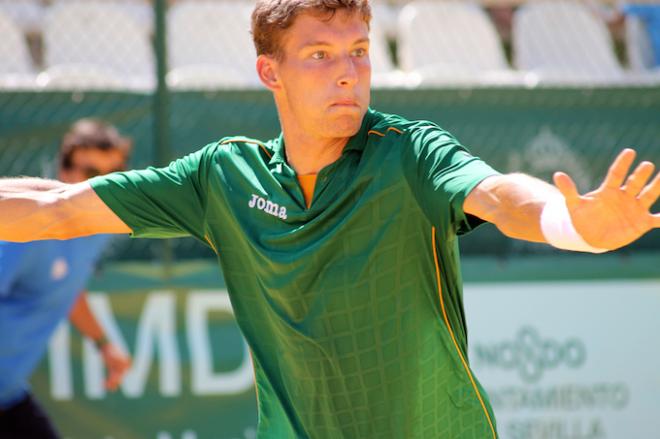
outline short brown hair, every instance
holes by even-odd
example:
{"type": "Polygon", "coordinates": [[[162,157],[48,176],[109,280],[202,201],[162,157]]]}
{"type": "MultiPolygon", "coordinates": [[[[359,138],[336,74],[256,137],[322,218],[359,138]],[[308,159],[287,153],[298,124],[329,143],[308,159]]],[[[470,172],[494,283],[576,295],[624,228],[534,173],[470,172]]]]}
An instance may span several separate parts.
{"type": "Polygon", "coordinates": [[[255,8],[252,14],[251,29],[257,55],[270,55],[281,58],[282,54],[281,40],[283,32],[291,26],[298,15],[303,12],[310,12],[328,16],[328,20],[332,19],[337,10],[343,10],[360,13],[368,26],[371,18],[371,9],[368,0],[257,0],[255,8]]]}
{"type": "Polygon", "coordinates": [[[107,151],[116,149],[122,152],[127,159],[132,148],[132,141],[128,138],[121,136],[118,130],[113,126],[105,122],[96,119],[86,118],[79,120],[72,125],[69,130],[63,137],[60,148],[59,162],[61,169],[70,169],[73,165],[72,158],[76,150],[85,149],[96,149],[107,151]]]}

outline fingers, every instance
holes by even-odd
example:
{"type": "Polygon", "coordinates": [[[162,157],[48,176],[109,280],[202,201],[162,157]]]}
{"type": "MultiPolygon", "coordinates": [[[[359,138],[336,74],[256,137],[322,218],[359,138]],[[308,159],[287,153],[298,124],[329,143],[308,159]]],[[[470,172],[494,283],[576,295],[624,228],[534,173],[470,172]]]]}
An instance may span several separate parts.
{"type": "Polygon", "coordinates": [[[103,347],[102,354],[107,371],[107,377],[105,381],[105,385],[106,389],[113,391],[117,389],[131,365],[130,358],[114,345],[108,344],[103,347]]]}
{"type": "Polygon", "coordinates": [[[635,197],[637,196],[653,174],[655,167],[651,162],[645,161],[640,163],[634,171],[628,178],[623,188],[628,195],[635,197]]]}
{"type": "Polygon", "coordinates": [[[113,364],[108,367],[108,374],[105,383],[107,389],[113,391],[117,389],[128,369],[131,363],[127,361],[120,361],[114,364],[113,364]]]}
{"type": "Polygon", "coordinates": [[[566,204],[569,208],[579,202],[579,194],[576,186],[572,179],[566,174],[562,172],[556,172],[553,176],[553,180],[555,184],[558,189],[562,194],[566,200],[566,204]]]}
{"type": "Polygon", "coordinates": [[[652,181],[652,182],[645,186],[642,190],[638,198],[644,207],[650,209],[653,204],[657,201],[660,196],[660,171],[652,181]]]}
{"type": "Polygon", "coordinates": [[[121,374],[114,372],[108,374],[108,376],[105,382],[105,386],[107,390],[113,391],[117,390],[118,387],[122,379],[121,374]]]}
{"type": "Polygon", "coordinates": [[[626,148],[618,155],[610,167],[601,187],[602,188],[610,188],[617,189],[621,187],[635,158],[636,153],[633,149],[626,148]]]}

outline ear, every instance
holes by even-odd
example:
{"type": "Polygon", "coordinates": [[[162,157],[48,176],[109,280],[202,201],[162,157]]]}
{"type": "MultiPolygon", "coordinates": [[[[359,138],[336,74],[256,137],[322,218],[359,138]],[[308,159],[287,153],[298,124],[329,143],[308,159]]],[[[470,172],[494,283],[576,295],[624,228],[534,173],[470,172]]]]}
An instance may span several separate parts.
{"type": "Polygon", "coordinates": [[[280,88],[280,84],[277,72],[277,61],[271,57],[266,55],[259,55],[256,62],[256,67],[258,75],[261,81],[266,87],[272,91],[280,88]]]}

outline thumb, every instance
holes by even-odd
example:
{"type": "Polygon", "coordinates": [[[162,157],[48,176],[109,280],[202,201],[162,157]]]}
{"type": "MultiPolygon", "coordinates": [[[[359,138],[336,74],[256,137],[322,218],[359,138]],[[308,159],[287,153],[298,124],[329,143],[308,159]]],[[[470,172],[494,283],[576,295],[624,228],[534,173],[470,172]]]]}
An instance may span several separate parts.
{"type": "Polygon", "coordinates": [[[580,197],[576,186],[574,182],[571,177],[566,174],[562,172],[556,172],[553,176],[553,180],[555,185],[565,198],[567,207],[571,208],[579,203],[580,197]]]}

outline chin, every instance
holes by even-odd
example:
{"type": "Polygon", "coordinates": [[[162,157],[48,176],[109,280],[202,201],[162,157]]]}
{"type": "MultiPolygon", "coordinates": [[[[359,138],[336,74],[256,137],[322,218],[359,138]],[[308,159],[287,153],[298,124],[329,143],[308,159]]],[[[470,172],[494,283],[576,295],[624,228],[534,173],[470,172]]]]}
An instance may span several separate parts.
{"type": "Polygon", "coordinates": [[[331,137],[340,138],[351,137],[357,134],[360,128],[360,124],[351,123],[349,124],[339,123],[330,127],[331,134],[330,138],[331,137]]]}
{"type": "Polygon", "coordinates": [[[364,113],[359,114],[348,114],[335,117],[331,120],[326,128],[331,136],[332,137],[350,137],[357,134],[362,124],[364,113]]]}

